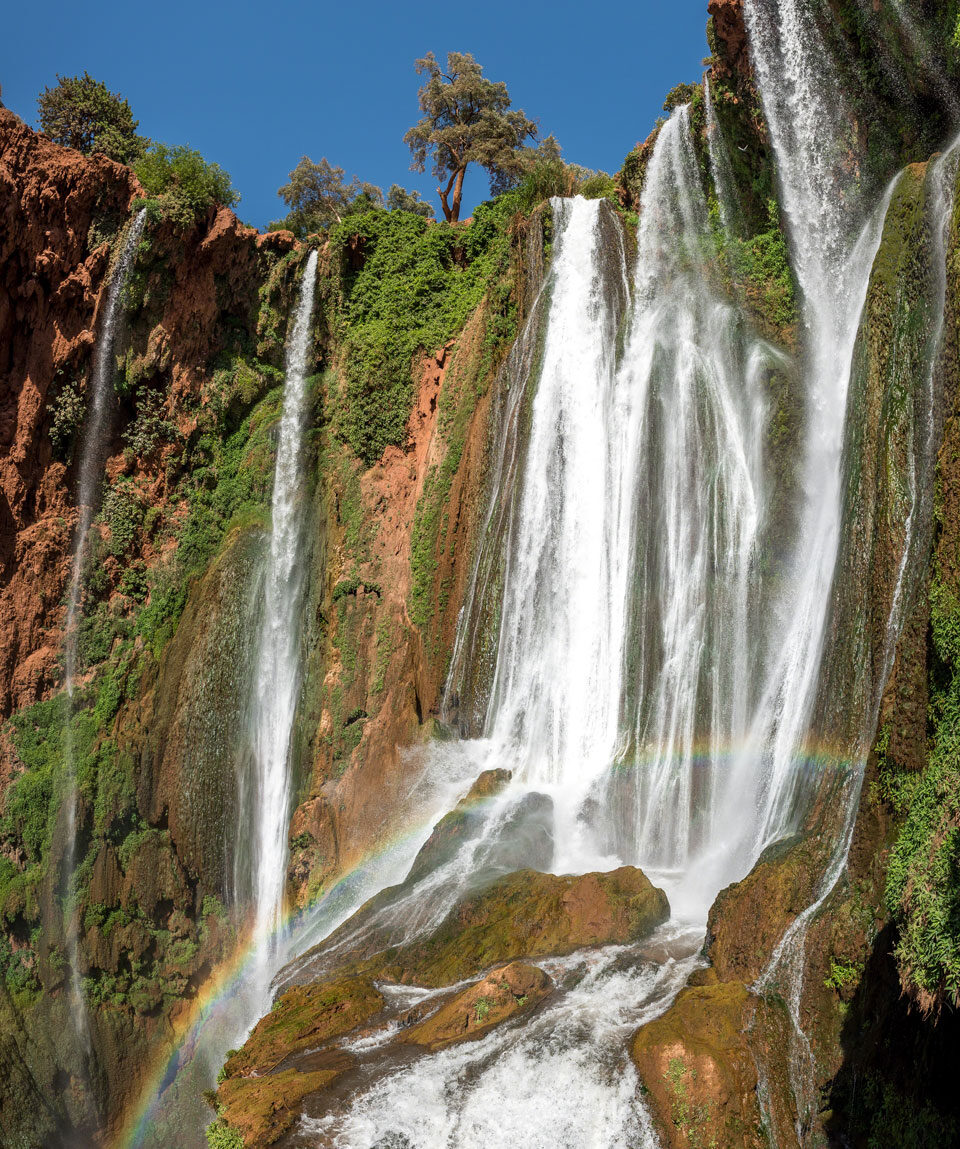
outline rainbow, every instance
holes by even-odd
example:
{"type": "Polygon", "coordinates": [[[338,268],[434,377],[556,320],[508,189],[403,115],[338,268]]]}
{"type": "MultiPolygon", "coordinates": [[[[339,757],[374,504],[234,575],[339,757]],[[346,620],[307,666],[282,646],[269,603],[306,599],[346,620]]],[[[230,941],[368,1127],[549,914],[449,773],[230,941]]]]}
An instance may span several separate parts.
{"type": "MultiPolygon", "coordinates": [[[[141,1149],[168,1090],[191,1061],[201,1034],[217,1013],[240,994],[257,953],[251,938],[239,944],[235,955],[215,969],[195,999],[189,1015],[171,1046],[165,1047],[147,1071],[137,1098],[128,1108],[118,1131],[108,1142],[112,1149],[141,1149]]],[[[287,911],[272,937],[279,937],[307,925],[337,894],[366,869],[422,840],[440,815],[435,814],[379,845],[346,871],[308,907],[287,911]]],[[[842,780],[863,763],[821,746],[806,745],[794,758],[799,771],[824,774],[831,768],[842,780]]],[[[702,741],[683,754],[676,752],[670,756],[704,766],[736,759],[746,746],[732,746],[721,750],[702,741]]],[[[623,755],[613,766],[614,773],[632,771],[654,761],[659,757],[654,749],[623,755]]],[[[468,806],[483,806],[490,800],[481,797],[468,806]]],[[[363,902],[356,899],[350,912],[363,902]]],[[[466,809],[467,803],[461,802],[459,808],[466,809]]]]}
{"type": "MultiPolygon", "coordinates": [[[[136,1100],[128,1107],[118,1131],[108,1142],[112,1149],[138,1149],[143,1145],[167,1091],[190,1060],[202,1032],[221,1009],[240,994],[257,954],[251,938],[237,946],[237,952],[213,971],[195,999],[189,1015],[172,1044],[165,1047],[148,1069],[136,1100]]],[[[303,925],[339,892],[366,869],[421,838],[436,819],[432,815],[429,820],[422,822],[387,841],[366,855],[352,868],[341,875],[312,905],[287,912],[271,936],[277,938],[303,925]]]]}

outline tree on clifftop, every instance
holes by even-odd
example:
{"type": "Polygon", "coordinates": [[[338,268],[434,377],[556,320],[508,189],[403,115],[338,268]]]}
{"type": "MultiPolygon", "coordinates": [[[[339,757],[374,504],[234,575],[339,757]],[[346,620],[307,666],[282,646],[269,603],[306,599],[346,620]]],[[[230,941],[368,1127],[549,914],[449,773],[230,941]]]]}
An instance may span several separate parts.
{"type": "Polygon", "coordinates": [[[384,205],[381,188],[354,178],[346,183],[344,168],[331,165],[325,157],[317,164],[304,155],[289,176],[289,182],[277,191],[290,210],[285,219],[271,223],[270,229],[284,228],[292,231],[301,238],[337,223],[348,215],[384,205]]]}
{"type": "Polygon", "coordinates": [[[119,95],[109,91],[104,83],[94,80],[86,71],[82,76],[71,77],[57,76],[57,86],[45,88],[38,98],[38,105],[41,130],[57,143],[89,154],[100,152],[122,163],[129,163],[142,154],[148,141],[137,135],[138,121],[134,119],[129,103],[119,95]]]}
{"type": "Polygon", "coordinates": [[[431,52],[416,62],[417,73],[428,77],[419,90],[419,105],[425,116],[403,136],[413,155],[412,170],[424,172],[428,155],[433,159],[433,173],[442,184],[437,188],[446,220],[455,223],[459,218],[464,176],[469,163],[475,162],[487,170],[493,188],[510,183],[523,173],[519,150],[526,139],[536,137],[537,127],[521,110],[510,110],[511,101],[505,83],[491,81],[483,77],[481,67],[469,53],[448,53],[445,72],[431,52]]]}

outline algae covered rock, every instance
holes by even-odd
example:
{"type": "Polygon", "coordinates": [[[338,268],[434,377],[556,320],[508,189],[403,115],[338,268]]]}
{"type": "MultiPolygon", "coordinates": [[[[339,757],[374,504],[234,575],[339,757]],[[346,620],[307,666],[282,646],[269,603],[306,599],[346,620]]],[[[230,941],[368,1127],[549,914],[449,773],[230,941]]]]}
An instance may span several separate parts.
{"type": "Polygon", "coordinates": [[[767,1144],[762,1132],[757,1094],[757,1072],[747,1037],[756,1001],[743,984],[732,982],[685,988],[664,1015],[640,1028],[633,1037],[630,1053],[646,1092],[645,1098],[668,1149],[698,1149],[713,1145],[734,1149],[760,1149],[767,1144]]]}
{"type": "Polygon", "coordinates": [[[458,901],[433,933],[373,959],[366,965],[395,980],[429,986],[447,985],[476,974],[497,963],[523,958],[568,954],[585,947],[634,943],[644,939],[670,916],[667,897],[636,867],[623,867],[615,871],[563,877],[525,869],[499,879],[477,894],[458,901]]]}
{"type": "Polygon", "coordinates": [[[244,1146],[267,1146],[275,1143],[293,1124],[299,1114],[298,1104],[308,1095],[327,1086],[340,1074],[335,1070],[322,1070],[306,1073],[292,1069],[262,1077],[244,1077],[227,1079],[220,1087],[217,1095],[221,1113],[220,1125],[239,1135],[244,1146]]]}
{"type": "Polygon", "coordinates": [[[553,980],[539,967],[521,962],[515,962],[493,971],[481,980],[457,994],[424,1021],[405,1031],[403,1041],[436,1050],[459,1041],[480,1035],[523,1010],[528,1010],[552,992],[553,980]]]}
{"type": "Polygon", "coordinates": [[[815,898],[817,880],[821,871],[821,850],[812,836],[797,836],[774,844],[767,848],[744,879],[727,887],[719,893],[709,912],[707,932],[706,952],[721,981],[753,982],[764,969],[774,949],[791,923],[815,898]]]}
{"type": "Polygon", "coordinates": [[[344,977],[332,981],[293,987],[276,1000],[272,1009],[255,1027],[243,1048],[228,1059],[224,1067],[227,1078],[265,1073],[286,1058],[345,1034],[382,1010],[385,1000],[366,978],[344,977]]]}
{"type": "Polygon", "coordinates": [[[367,979],[349,977],[290,989],[278,999],[270,1013],[260,1020],[242,1049],[229,1055],[216,1095],[221,1125],[240,1136],[244,1145],[271,1145],[287,1131],[298,1115],[302,1099],[331,1085],[355,1061],[347,1054],[326,1058],[322,1065],[312,1065],[308,1057],[297,1057],[317,1050],[354,1029],[383,1010],[384,998],[367,979]]]}

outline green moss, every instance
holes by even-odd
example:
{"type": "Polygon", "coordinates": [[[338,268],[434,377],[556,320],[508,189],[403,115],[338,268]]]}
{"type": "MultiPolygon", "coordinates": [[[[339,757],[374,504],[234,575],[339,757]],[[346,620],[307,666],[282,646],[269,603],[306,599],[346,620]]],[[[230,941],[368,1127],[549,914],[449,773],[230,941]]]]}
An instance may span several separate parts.
{"type": "Polygon", "coordinates": [[[923,1006],[934,1007],[943,999],[960,1005],[960,672],[960,600],[938,571],[930,588],[931,629],[934,657],[931,677],[929,710],[933,733],[932,753],[927,768],[919,775],[887,768],[882,774],[884,791],[905,816],[890,858],[885,895],[887,909],[900,930],[896,953],[903,980],[913,988],[923,1006]]]}
{"type": "Polygon", "coordinates": [[[205,1129],[205,1135],[209,1149],[243,1149],[243,1141],[239,1133],[229,1127],[223,1119],[218,1119],[205,1129]]]}

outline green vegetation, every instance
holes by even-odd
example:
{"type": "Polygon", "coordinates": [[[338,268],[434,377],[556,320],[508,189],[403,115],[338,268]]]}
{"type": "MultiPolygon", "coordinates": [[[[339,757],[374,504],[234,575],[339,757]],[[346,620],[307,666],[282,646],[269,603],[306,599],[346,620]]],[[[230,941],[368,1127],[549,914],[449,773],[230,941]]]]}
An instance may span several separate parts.
{"type": "Polygon", "coordinates": [[[345,182],[344,168],[332,166],[325,157],[315,164],[308,156],[303,156],[289,175],[289,183],[279,188],[278,193],[290,210],[285,218],[271,223],[268,230],[288,229],[301,239],[339,223],[349,215],[363,212],[383,205],[382,189],[361,181],[355,176],[349,183],[345,182]]]}
{"type": "Polygon", "coordinates": [[[184,145],[172,146],[155,142],[133,165],[135,173],[150,198],[134,203],[134,209],[145,206],[152,217],[170,219],[180,228],[188,227],[211,206],[219,204],[230,207],[236,204],[241,196],[232,187],[229,174],[216,163],[206,161],[199,152],[184,145]]]}
{"type": "Polygon", "coordinates": [[[921,1007],[937,1010],[943,1000],[960,1005],[960,601],[940,571],[935,574],[930,590],[931,630],[934,659],[931,672],[929,712],[933,727],[932,749],[928,767],[919,775],[886,768],[884,790],[905,817],[890,859],[886,890],[886,905],[901,934],[895,951],[903,980],[914,988],[921,1007]]]}
{"type": "Polygon", "coordinates": [[[404,137],[412,152],[414,171],[425,172],[428,158],[432,160],[432,171],[441,184],[438,190],[446,221],[455,223],[459,220],[464,176],[470,163],[475,162],[488,172],[494,192],[510,187],[523,174],[519,150],[526,139],[536,137],[537,127],[521,110],[512,110],[506,83],[489,81],[482,74],[482,68],[469,53],[449,52],[445,71],[430,52],[416,63],[417,73],[427,77],[419,91],[419,103],[424,116],[404,137]]]}
{"type": "Polygon", "coordinates": [[[205,1129],[205,1134],[209,1149],[243,1149],[243,1141],[239,1133],[229,1127],[223,1119],[218,1119],[205,1129]]]}
{"type": "MultiPolygon", "coordinates": [[[[280,413],[282,389],[275,385],[236,430],[224,438],[208,420],[182,458],[187,513],[181,524],[173,529],[178,546],[171,560],[149,572],[150,599],[137,617],[135,630],[157,657],[167,640],[171,637],[186,601],[190,580],[203,574],[224,537],[237,526],[264,521],[271,491],[274,457],[272,429],[280,413]]],[[[256,370],[268,383],[276,381],[269,366],[239,361],[227,371],[230,379],[243,370],[256,370]]]]}
{"type": "Polygon", "coordinates": [[[51,443],[55,457],[68,463],[72,457],[73,445],[82,425],[85,409],[85,402],[82,389],[77,382],[69,379],[61,379],[58,383],[55,399],[48,405],[48,411],[53,418],[49,433],[51,443]]]}
{"type": "Polygon", "coordinates": [[[332,413],[335,431],[365,463],[372,464],[388,445],[403,445],[413,398],[413,365],[416,354],[445,346],[479,304],[489,284],[507,264],[509,255],[509,224],[521,204],[516,192],[477,208],[471,228],[458,230],[445,223],[430,224],[421,216],[405,211],[370,211],[344,221],[331,232],[332,249],[344,268],[338,311],[342,350],[339,386],[332,413]]]}
{"type": "Polygon", "coordinates": [[[84,72],[82,76],[68,77],[57,75],[56,86],[45,88],[38,98],[40,129],[56,143],[79,150],[87,155],[100,152],[122,163],[129,163],[142,154],[147,141],[136,133],[138,125],[127,101],[84,72]]]}
{"type": "Polygon", "coordinates": [[[957,1134],[956,1122],[950,1116],[931,1105],[904,1094],[875,1072],[868,1072],[857,1081],[856,1105],[852,1112],[852,1131],[864,1139],[855,1141],[871,1149],[936,1149],[955,1143],[957,1134]]]}
{"type": "Polygon", "coordinates": [[[434,218],[434,208],[428,203],[423,201],[418,191],[408,191],[398,184],[392,184],[389,190],[386,201],[387,209],[393,211],[407,211],[430,219],[434,218]]]}
{"type": "Polygon", "coordinates": [[[486,1021],[491,1009],[491,1002],[486,997],[479,997],[475,1004],[475,1019],[478,1024],[482,1025],[486,1021]]]}
{"type": "Polygon", "coordinates": [[[711,1126],[710,1108],[705,1104],[695,1105],[689,1097],[689,1085],[696,1081],[696,1070],[688,1068],[681,1057],[672,1057],[663,1076],[672,1093],[671,1118],[675,1127],[686,1140],[691,1149],[717,1149],[716,1131],[711,1126]]]}
{"type": "Polygon", "coordinates": [[[712,196],[709,203],[710,217],[716,244],[722,263],[726,267],[732,289],[760,320],[762,325],[781,337],[797,320],[796,288],[777,202],[772,196],[766,202],[767,220],[765,229],[744,240],[732,234],[722,226],[718,201],[712,196]]]}
{"type": "Polygon", "coordinates": [[[863,964],[856,962],[851,962],[846,959],[832,956],[830,960],[830,967],[828,975],[824,980],[824,987],[838,991],[857,984],[863,973],[863,964]]]}

